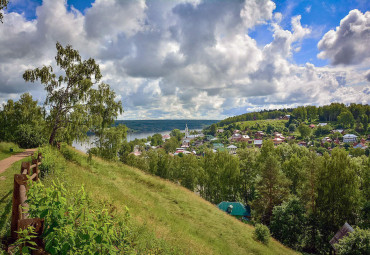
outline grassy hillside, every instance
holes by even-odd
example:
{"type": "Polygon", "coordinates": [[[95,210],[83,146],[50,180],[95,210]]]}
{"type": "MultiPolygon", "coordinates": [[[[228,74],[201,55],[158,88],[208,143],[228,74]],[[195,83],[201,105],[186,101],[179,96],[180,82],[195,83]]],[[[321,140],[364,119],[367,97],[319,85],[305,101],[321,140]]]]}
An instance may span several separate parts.
{"type": "Polygon", "coordinates": [[[180,186],[153,176],[146,174],[141,171],[119,163],[108,162],[95,158],[89,163],[86,156],[68,147],[62,149],[64,157],[54,150],[47,148],[42,150],[45,157],[44,168],[56,171],[44,180],[46,184],[57,177],[66,182],[67,187],[72,190],[76,190],[83,184],[85,189],[96,201],[107,201],[115,206],[121,215],[126,214],[126,205],[132,218],[132,233],[136,247],[139,252],[147,253],[148,250],[155,251],[159,254],[289,254],[296,253],[273,240],[266,246],[254,240],[252,236],[254,228],[239,221],[221,211],[215,206],[199,197],[195,194],[180,186]]]}

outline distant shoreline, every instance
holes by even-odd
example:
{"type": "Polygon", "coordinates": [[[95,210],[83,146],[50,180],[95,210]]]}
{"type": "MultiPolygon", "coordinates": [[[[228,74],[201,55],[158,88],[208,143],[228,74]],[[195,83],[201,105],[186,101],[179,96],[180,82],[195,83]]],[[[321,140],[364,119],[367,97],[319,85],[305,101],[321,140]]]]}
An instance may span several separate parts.
{"type": "Polygon", "coordinates": [[[165,120],[115,120],[114,126],[121,124],[126,125],[129,129],[131,133],[142,133],[161,132],[170,131],[176,129],[184,130],[186,125],[187,125],[189,129],[202,129],[211,125],[211,124],[219,122],[219,120],[195,120],[191,119],[191,120],[187,119],[165,120]]]}

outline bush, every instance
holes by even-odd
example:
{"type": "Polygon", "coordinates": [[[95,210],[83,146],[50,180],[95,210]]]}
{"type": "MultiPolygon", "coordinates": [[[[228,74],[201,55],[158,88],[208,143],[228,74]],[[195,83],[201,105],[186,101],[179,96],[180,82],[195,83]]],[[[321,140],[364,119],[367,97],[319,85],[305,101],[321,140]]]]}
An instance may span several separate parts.
{"type": "Polygon", "coordinates": [[[258,241],[262,242],[262,243],[267,245],[269,242],[270,236],[270,232],[268,228],[268,227],[262,224],[256,224],[254,232],[254,236],[258,241]]]}
{"type": "Polygon", "coordinates": [[[20,147],[25,148],[33,148],[38,147],[43,144],[46,143],[46,139],[43,135],[43,131],[39,128],[26,124],[22,124],[20,125],[19,125],[15,133],[15,141],[20,147]]]}
{"type": "Polygon", "coordinates": [[[103,206],[103,209],[95,209],[89,197],[82,187],[79,192],[69,192],[62,184],[55,182],[47,189],[41,182],[35,182],[29,181],[30,188],[27,193],[29,208],[29,213],[31,217],[45,218],[43,238],[45,244],[45,250],[52,254],[121,254],[130,251],[130,243],[128,238],[129,230],[127,223],[129,215],[127,211],[125,218],[121,219],[116,218],[115,212],[115,208],[111,206],[103,206]]]}
{"type": "Polygon", "coordinates": [[[354,232],[351,233],[347,236],[343,238],[335,245],[337,252],[337,254],[342,255],[355,255],[370,254],[370,230],[368,229],[364,230],[357,227],[356,227],[354,232]]]}

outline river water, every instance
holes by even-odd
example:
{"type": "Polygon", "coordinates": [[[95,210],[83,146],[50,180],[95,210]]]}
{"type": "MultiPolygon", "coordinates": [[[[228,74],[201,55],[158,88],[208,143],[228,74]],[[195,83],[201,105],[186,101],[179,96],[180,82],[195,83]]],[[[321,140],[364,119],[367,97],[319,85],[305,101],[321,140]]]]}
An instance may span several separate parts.
{"type": "MultiPolygon", "coordinates": [[[[134,140],[137,139],[141,139],[149,137],[147,136],[152,136],[157,133],[161,134],[162,135],[166,134],[170,134],[171,130],[168,131],[158,132],[145,132],[137,133],[129,132],[128,131],[126,140],[129,142],[134,140]]],[[[87,141],[83,142],[76,142],[78,141],[73,142],[72,146],[76,148],[76,149],[86,153],[90,148],[94,147],[94,144],[93,144],[96,138],[96,136],[89,136],[87,141]]],[[[196,132],[197,131],[201,131],[201,129],[195,129],[196,132]]],[[[182,133],[186,132],[183,130],[181,130],[182,133]]],[[[189,132],[192,131],[194,131],[195,130],[189,130],[189,132]]]]}

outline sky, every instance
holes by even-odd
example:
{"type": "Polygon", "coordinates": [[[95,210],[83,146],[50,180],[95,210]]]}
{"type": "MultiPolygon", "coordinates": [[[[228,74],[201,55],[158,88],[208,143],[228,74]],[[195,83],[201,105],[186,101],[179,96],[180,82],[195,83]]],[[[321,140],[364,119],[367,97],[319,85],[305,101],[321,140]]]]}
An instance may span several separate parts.
{"type": "Polygon", "coordinates": [[[42,106],[46,96],[41,83],[26,83],[21,76],[25,70],[52,64],[55,70],[56,41],[65,46],[69,44],[79,51],[84,59],[92,57],[99,63],[104,81],[112,87],[123,104],[124,112],[118,119],[221,119],[247,112],[307,105],[324,105],[333,102],[370,104],[370,0],[279,0],[232,0],[228,1],[214,0],[94,0],[11,0],[0,28],[0,105],[10,99],[17,100],[22,93],[29,92],[42,106]]]}

